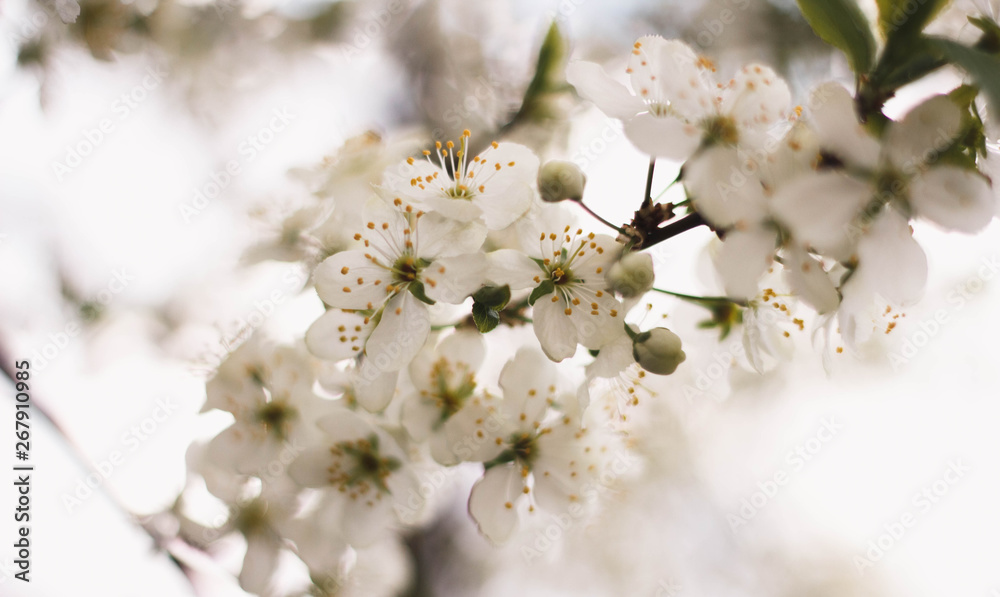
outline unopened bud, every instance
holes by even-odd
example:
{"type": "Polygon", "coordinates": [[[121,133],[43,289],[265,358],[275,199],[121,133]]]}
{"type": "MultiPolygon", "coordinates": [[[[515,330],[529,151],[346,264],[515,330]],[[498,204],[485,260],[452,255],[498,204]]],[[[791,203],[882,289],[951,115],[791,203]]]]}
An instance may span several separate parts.
{"type": "Polygon", "coordinates": [[[637,334],[633,339],[633,356],[642,368],[652,373],[660,375],[668,375],[673,373],[682,362],[686,359],[686,355],[682,349],[681,339],[671,331],[665,328],[656,328],[650,331],[637,334]]]}
{"type": "Polygon", "coordinates": [[[542,200],[549,202],[556,202],[567,200],[578,201],[582,200],[586,180],[586,176],[576,164],[568,161],[553,160],[544,164],[539,171],[538,185],[542,200]]]}
{"type": "Polygon", "coordinates": [[[610,267],[606,275],[606,282],[609,288],[625,298],[633,298],[643,295],[652,288],[654,281],[654,274],[653,261],[650,254],[639,252],[629,252],[610,267]]]}

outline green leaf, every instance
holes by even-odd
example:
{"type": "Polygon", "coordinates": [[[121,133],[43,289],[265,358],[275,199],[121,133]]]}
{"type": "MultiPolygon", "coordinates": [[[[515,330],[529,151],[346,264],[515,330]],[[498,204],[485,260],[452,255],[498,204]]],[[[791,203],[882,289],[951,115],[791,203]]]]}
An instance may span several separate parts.
{"type": "Polygon", "coordinates": [[[854,0],[797,0],[801,12],[816,34],[826,42],[844,52],[856,74],[861,75],[869,72],[872,66],[876,50],[875,41],[870,24],[854,0]]]}
{"type": "Polygon", "coordinates": [[[551,293],[555,291],[555,283],[549,279],[543,281],[540,285],[533,290],[529,297],[528,301],[529,305],[533,305],[541,297],[551,293]]]}
{"type": "Polygon", "coordinates": [[[501,287],[487,286],[482,288],[473,295],[474,303],[481,304],[487,307],[494,308],[501,311],[508,303],[511,297],[510,287],[507,284],[501,287]]]}
{"type": "Polygon", "coordinates": [[[407,288],[411,294],[419,300],[429,305],[435,304],[435,301],[426,296],[424,284],[420,282],[412,282],[408,284],[407,288]]]}
{"type": "Polygon", "coordinates": [[[985,94],[993,112],[1000,112],[1000,59],[985,52],[945,39],[934,39],[933,44],[944,56],[948,60],[963,69],[970,75],[985,94]]]}
{"type": "Polygon", "coordinates": [[[473,304],[472,312],[473,318],[479,332],[484,334],[489,332],[496,328],[501,322],[499,310],[489,307],[482,303],[477,303],[473,304]]]}
{"type": "Polygon", "coordinates": [[[920,33],[933,18],[947,5],[950,0],[922,0],[918,2],[913,0],[877,0],[879,11],[879,30],[883,38],[888,40],[894,37],[903,37],[914,36],[920,33]]]}

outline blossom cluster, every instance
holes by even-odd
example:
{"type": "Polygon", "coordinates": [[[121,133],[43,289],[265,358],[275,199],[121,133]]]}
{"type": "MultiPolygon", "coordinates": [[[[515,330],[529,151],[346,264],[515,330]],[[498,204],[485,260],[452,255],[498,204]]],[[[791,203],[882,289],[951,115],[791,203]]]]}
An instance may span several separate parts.
{"type": "MultiPolygon", "coordinates": [[[[720,78],[715,63],[681,42],[648,35],[636,41],[627,60],[628,87],[591,62],[570,62],[566,77],[580,95],[623,124],[627,139],[653,159],[683,163],[679,179],[689,199],[676,206],[645,197],[634,221],[606,234],[578,222],[587,177],[569,162],[542,162],[532,149],[509,141],[480,142],[466,129],[456,141],[393,148],[370,135],[350,141],[336,158],[304,176],[318,199],[289,217],[274,246],[254,253],[306,265],[323,311],[296,344],[279,344],[257,334],[228,356],[208,384],[206,408],[228,411],[235,421],[191,458],[211,493],[231,506],[224,530],[241,532],[248,545],[240,583],[249,591],[269,595],[278,552],[293,551],[309,569],[313,594],[392,592],[400,575],[376,574],[378,587],[357,585],[366,568],[397,562],[406,530],[428,523],[447,492],[425,490],[425,478],[439,470],[468,469],[477,478],[465,497],[469,514],[484,537],[499,545],[510,541],[541,512],[584,514],[601,509],[599,486],[613,449],[627,444],[625,433],[602,405],[630,400],[647,375],[671,375],[686,360],[681,340],[672,330],[646,324],[638,307],[655,286],[650,247],[668,237],[672,219],[694,218],[717,235],[715,259],[723,296],[677,296],[712,306],[717,325],[742,325],[748,338],[760,337],[760,309],[799,300],[815,312],[809,323],[853,348],[884,324],[870,315],[917,301],[927,278],[927,256],[913,237],[912,220],[924,220],[944,229],[974,234],[986,227],[996,214],[996,194],[984,170],[990,162],[974,89],[968,86],[925,99],[896,120],[863,111],[856,95],[836,81],[821,84],[797,107],[787,84],[767,65],[747,64],[728,79],[720,78]]],[[[754,345],[748,359],[757,368],[767,344],[754,345]]]]}

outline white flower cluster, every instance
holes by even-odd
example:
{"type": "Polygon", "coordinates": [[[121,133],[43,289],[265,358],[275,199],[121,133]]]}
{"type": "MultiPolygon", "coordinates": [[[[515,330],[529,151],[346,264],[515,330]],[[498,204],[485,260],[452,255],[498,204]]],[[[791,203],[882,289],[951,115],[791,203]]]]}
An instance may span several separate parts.
{"type": "MultiPolygon", "coordinates": [[[[307,564],[315,586],[343,589],[370,554],[398,554],[402,530],[426,523],[437,495],[423,490],[422,476],[441,467],[473,467],[479,476],[468,496],[468,510],[482,534],[497,544],[507,542],[538,511],[583,513],[594,508],[609,445],[620,440],[602,408],[592,408],[589,378],[641,379],[647,373],[671,375],[685,359],[680,337],[665,328],[642,329],[625,318],[653,286],[653,262],[645,250],[673,211],[661,205],[663,220],[639,221],[659,208],[651,200],[617,236],[597,234],[577,225],[562,206],[582,202],[586,177],[566,161],[544,166],[529,148],[509,142],[491,142],[474,156],[472,134],[465,130],[461,137],[390,165],[377,141],[356,142],[329,169],[334,180],[315,185],[324,201],[294,214],[278,242],[298,243],[308,235],[313,251],[270,251],[314,266],[312,280],[325,309],[297,346],[272,346],[257,335],[229,356],[209,383],[207,408],[229,411],[236,421],[209,444],[199,467],[213,493],[233,506],[229,527],[247,537],[244,588],[265,593],[278,551],[290,548],[307,564]],[[586,372],[555,366],[564,361],[588,366],[586,372]]],[[[954,95],[930,97],[897,121],[861,116],[849,91],[833,82],[814,90],[805,110],[795,107],[787,84],[769,67],[748,64],[728,80],[717,79],[714,63],[680,42],[645,36],[634,44],[627,69],[631,91],[590,62],[571,62],[567,77],[580,94],[623,123],[627,137],[648,155],[684,162],[681,180],[690,197],[689,217],[701,218],[722,240],[716,263],[727,296],[712,299],[719,313],[739,313],[748,331],[759,325],[755,310],[775,297],[774,275],[784,277],[783,294],[799,298],[839,327],[849,346],[867,333],[861,315],[879,301],[905,306],[918,298],[928,273],[926,255],[913,239],[909,221],[921,218],[949,230],[974,233],[992,221],[997,203],[989,181],[977,168],[985,157],[962,149],[974,111],[954,95]]]]}

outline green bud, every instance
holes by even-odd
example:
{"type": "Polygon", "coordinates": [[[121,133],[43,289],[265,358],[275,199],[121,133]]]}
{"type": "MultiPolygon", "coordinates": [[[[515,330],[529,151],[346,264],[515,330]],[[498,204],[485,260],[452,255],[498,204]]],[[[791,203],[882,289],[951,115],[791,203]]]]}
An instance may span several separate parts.
{"type": "Polygon", "coordinates": [[[665,328],[656,328],[650,331],[637,334],[633,339],[633,356],[642,368],[652,373],[660,375],[668,375],[673,373],[681,363],[685,361],[686,355],[682,349],[681,339],[671,331],[665,328]]]}
{"type": "Polygon", "coordinates": [[[643,295],[652,288],[654,281],[654,272],[652,256],[647,253],[637,252],[629,252],[610,267],[606,275],[606,282],[609,288],[626,298],[633,298],[643,295]]]}
{"type": "Polygon", "coordinates": [[[586,177],[582,171],[576,164],[566,161],[553,160],[546,163],[540,168],[538,178],[538,186],[542,199],[547,202],[558,202],[568,200],[578,201],[582,200],[584,189],[586,182],[586,177]]]}

